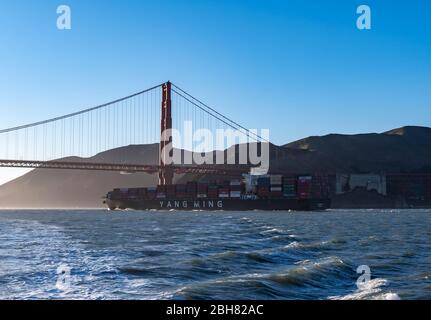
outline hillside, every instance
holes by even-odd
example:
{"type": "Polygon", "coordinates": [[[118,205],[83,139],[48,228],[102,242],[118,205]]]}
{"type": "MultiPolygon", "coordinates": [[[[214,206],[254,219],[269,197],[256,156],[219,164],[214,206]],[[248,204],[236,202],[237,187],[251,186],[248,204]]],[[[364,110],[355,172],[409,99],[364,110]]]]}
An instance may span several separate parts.
{"type": "MultiPolygon", "coordinates": [[[[431,128],[417,127],[404,127],[379,134],[341,135],[335,134],[319,137],[310,137],[281,146],[271,145],[271,170],[297,174],[318,172],[323,173],[348,172],[431,172],[431,128]]],[[[102,206],[102,196],[112,189],[118,187],[154,186],[157,182],[157,176],[141,173],[126,175],[114,172],[36,169],[23,176],[4,185],[0,186],[0,208],[93,208],[102,206]]],[[[84,161],[92,161],[118,163],[120,162],[154,164],[158,163],[158,144],[150,145],[134,145],[111,150],[99,154],[84,161]]],[[[192,176],[178,176],[176,181],[187,181],[192,176]]],[[[82,158],[70,158],[65,160],[82,161],[82,158]]]]}
{"type": "MultiPolygon", "coordinates": [[[[102,197],[108,191],[115,187],[122,186],[127,187],[150,186],[157,182],[156,176],[140,173],[129,175],[125,175],[115,172],[91,171],[40,169],[36,169],[0,187],[0,206],[4,208],[86,208],[101,207],[102,197]]],[[[126,158],[129,163],[143,163],[148,164],[157,163],[158,151],[158,144],[142,146],[132,146],[116,149],[101,153],[85,161],[99,161],[115,163],[124,162],[126,158]]],[[[80,161],[82,158],[69,158],[64,160],[80,161]]]]}
{"type": "Polygon", "coordinates": [[[335,134],[319,137],[311,137],[288,144],[283,147],[287,149],[302,150],[307,153],[302,156],[307,160],[304,165],[306,166],[305,171],[350,172],[354,173],[383,172],[390,172],[394,173],[403,172],[420,172],[425,171],[429,172],[431,161],[431,128],[421,127],[404,127],[379,134],[340,135],[335,134]]]}

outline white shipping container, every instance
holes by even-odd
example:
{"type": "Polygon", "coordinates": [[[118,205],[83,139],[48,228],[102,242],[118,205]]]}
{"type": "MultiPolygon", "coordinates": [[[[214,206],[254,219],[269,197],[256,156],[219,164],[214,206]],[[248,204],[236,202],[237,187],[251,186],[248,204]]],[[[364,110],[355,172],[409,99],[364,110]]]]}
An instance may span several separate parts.
{"type": "Polygon", "coordinates": [[[281,183],[282,179],[282,175],[271,175],[270,178],[271,181],[280,181],[281,183]]]}
{"type": "Polygon", "coordinates": [[[282,191],[282,187],[271,187],[271,191],[282,191]]]}

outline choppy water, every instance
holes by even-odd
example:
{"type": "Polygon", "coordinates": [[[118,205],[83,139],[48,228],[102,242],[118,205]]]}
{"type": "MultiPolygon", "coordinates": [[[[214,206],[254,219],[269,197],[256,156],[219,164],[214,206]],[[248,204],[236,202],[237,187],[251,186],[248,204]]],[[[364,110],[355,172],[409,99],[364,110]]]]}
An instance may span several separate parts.
{"type": "Polygon", "coordinates": [[[153,213],[141,212],[109,213],[105,211],[0,211],[0,299],[43,299],[47,298],[96,299],[407,299],[431,299],[431,210],[370,211],[331,211],[323,213],[278,213],[274,212],[226,213],[153,213]],[[355,286],[358,275],[356,270],[359,265],[369,265],[372,279],[359,289],[355,286]],[[70,268],[70,277],[56,274],[59,267],[70,268]]]}

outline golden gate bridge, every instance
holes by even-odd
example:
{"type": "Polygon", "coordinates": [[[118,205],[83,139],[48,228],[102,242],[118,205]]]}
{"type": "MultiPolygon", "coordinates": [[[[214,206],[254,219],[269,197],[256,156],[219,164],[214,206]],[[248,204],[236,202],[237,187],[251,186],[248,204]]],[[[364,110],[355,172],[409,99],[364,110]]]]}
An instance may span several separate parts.
{"type": "Polygon", "coordinates": [[[97,106],[73,113],[21,126],[0,130],[0,167],[19,168],[36,168],[82,170],[102,170],[106,171],[159,173],[159,184],[172,184],[173,174],[190,173],[228,175],[236,175],[249,172],[251,165],[189,164],[167,164],[168,155],[165,147],[170,143],[174,143],[172,136],[165,134],[173,129],[183,132],[186,121],[190,122],[197,128],[204,128],[213,132],[218,129],[233,129],[242,134],[248,142],[263,143],[270,142],[259,135],[220,113],[171,82],[166,82],[131,95],[97,106]],[[159,143],[159,164],[147,164],[131,161],[125,157],[109,163],[102,161],[89,160],[89,158],[101,152],[130,145],[152,144],[159,143]]]}

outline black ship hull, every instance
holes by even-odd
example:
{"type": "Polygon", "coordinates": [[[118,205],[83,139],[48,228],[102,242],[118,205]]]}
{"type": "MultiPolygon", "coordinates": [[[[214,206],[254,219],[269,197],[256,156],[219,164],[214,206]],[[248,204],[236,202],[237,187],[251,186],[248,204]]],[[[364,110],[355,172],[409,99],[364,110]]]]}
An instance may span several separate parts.
{"type": "Polygon", "coordinates": [[[157,200],[134,200],[130,199],[124,200],[105,199],[105,203],[110,210],[124,210],[128,209],[135,210],[146,210],[169,211],[173,210],[186,211],[200,210],[205,211],[250,211],[254,210],[267,211],[305,211],[324,210],[330,208],[330,199],[241,199],[214,199],[178,200],[159,199],[157,200]]]}

